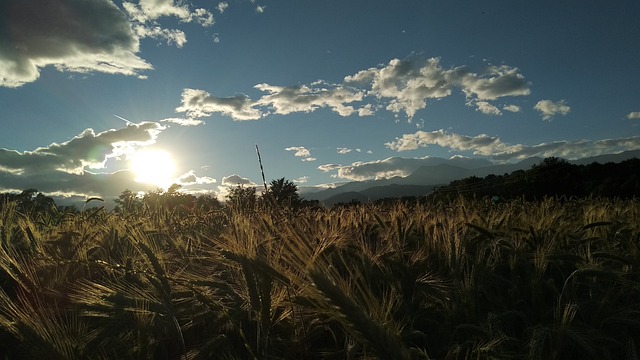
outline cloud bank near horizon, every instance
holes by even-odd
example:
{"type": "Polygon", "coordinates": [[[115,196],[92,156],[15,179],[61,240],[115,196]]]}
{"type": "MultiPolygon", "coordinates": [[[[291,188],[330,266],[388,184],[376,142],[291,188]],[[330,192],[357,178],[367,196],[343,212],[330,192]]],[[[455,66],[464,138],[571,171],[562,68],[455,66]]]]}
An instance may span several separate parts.
{"type": "MultiPolygon", "coordinates": [[[[532,145],[512,144],[505,143],[498,137],[483,134],[472,136],[451,133],[442,129],[430,132],[421,131],[403,136],[385,144],[386,147],[397,152],[411,151],[432,146],[438,146],[455,153],[463,152],[474,154],[474,158],[454,154],[451,159],[460,162],[466,162],[466,166],[474,167],[473,163],[488,165],[492,163],[501,163],[518,161],[533,157],[556,157],[572,160],[606,154],[611,154],[640,149],[640,136],[595,140],[579,140],[573,141],[563,140],[532,145]]],[[[325,172],[337,171],[332,177],[350,181],[361,181],[377,179],[386,179],[396,176],[403,177],[409,175],[420,167],[426,165],[433,165],[434,158],[428,156],[415,158],[391,157],[386,159],[364,162],[355,162],[349,165],[331,164],[325,164],[318,166],[318,170],[325,172]]]]}

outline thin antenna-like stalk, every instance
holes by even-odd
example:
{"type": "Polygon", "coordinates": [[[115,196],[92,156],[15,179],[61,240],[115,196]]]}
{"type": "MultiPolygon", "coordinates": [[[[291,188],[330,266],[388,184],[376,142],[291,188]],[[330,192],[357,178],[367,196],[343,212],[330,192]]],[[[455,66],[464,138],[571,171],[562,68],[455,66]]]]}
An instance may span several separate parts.
{"type": "Polygon", "coordinates": [[[257,143],[256,146],[256,151],[260,167],[264,188],[265,193],[267,193],[268,189],[266,181],[263,167],[259,150],[257,143]]]}

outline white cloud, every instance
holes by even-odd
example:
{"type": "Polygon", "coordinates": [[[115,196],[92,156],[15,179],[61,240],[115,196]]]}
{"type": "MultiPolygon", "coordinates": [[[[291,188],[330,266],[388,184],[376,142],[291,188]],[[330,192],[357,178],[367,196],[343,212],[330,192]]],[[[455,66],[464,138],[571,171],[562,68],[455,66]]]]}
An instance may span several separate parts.
{"type": "Polygon", "coordinates": [[[556,102],[549,100],[540,100],[534,107],[534,109],[540,112],[542,116],[543,120],[549,120],[557,114],[563,115],[567,115],[572,109],[567,105],[565,100],[561,100],[556,102]]]}
{"type": "Polygon", "coordinates": [[[174,45],[178,48],[182,48],[186,44],[187,40],[186,35],[183,31],[175,29],[166,29],[159,26],[150,26],[134,25],[133,28],[139,38],[145,38],[164,39],[168,45],[174,45]]]}
{"type": "Polygon", "coordinates": [[[307,183],[309,179],[309,177],[307,176],[303,176],[293,180],[294,183],[307,183]]]}
{"type": "Polygon", "coordinates": [[[406,151],[436,145],[448,149],[458,151],[469,151],[476,155],[479,155],[502,161],[519,160],[534,156],[547,157],[560,157],[568,159],[575,159],[636,149],[640,148],[640,136],[614,139],[569,141],[563,140],[529,146],[521,144],[512,145],[503,142],[497,137],[493,137],[483,134],[475,136],[469,136],[452,133],[447,133],[443,129],[430,132],[419,131],[413,134],[406,134],[392,142],[384,144],[389,148],[396,151],[406,151]]]}
{"type": "Polygon", "coordinates": [[[209,177],[205,176],[203,177],[199,177],[196,175],[194,170],[191,170],[177,178],[177,183],[181,185],[185,185],[208,184],[213,184],[217,182],[216,179],[209,177]]]}
{"type": "Polygon", "coordinates": [[[336,177],[352,181],[362,181],[376,179],[386,179],[399,176],[404,177],[409,175],[418,169],[423,166],[434,166],[443,164],[460,165],[469,168],[475,168],[492,164],[487,159],[473,159],[462,157],[453,157],[450,159],[434,158],[428,157],[411,158],[395,157],[390,157],[385,159],[366,162],[355,162],[350,165],[340,166],[336,168],[338,171],[336,177]]]}
{"type": "Polygon", "coordinates": [[[220,113],[231,117],[235,120],[256,120],[262,117],[261,112],[253,107],[253,103],[246,95],[239,95],[232,97],[222,98],[216,97],[202,90],[188,89],[184,89],[182,93],[181,107],[176,108],[176,112],[185,112],[189,118],[194,118],[207,117],[214,113],[220,113]]]}
{"type": "Polygon", "coordinates": [[[503,114],[502,113],[497,107],[486,101],[476,101],[471,103],[471,104],[476,106],[476,110],[482,112],[483,114],[490,115],[494,115],[498,116],[503,114]]]}
{"type": "Polygon", "coordinates": [[[394,151],[406,151],[413,150],[431,145],[436,145],[454,150],[465,151],[473,151],[475,154],[488,156],[496,152],[503,152],[510,148],[496,137],[491,137],[485,134],[478,135],[474,137],[463,135],[447,133],[442,129],[431,132],[419,131],[413,134],[406,134],[394,141],[385,144],[385,146],[394,151]]]}
{"type": "Polygon", "coordinates": [[[362,100],[364,93],[353,89],[338,85],[333,85],[320,82],[316,82],[309,86],[305,85],[301,86],[287,87],[274,86],[266,84],[259,84],[255,86],[256,89],[269,93],[256,102],[256,105],[271,107],[276,114],[286,115],[295,112],[311,112],[322,107],[329,107],[335,112],[342,116],[348,116],[357,111],[352,106],[344,105],[362,100]]]}
{"type": "Polygon", "coordinates": [[[505,105],[502,110],[511,112],[516,113],[521,111],[521,109],[519,106],[515,105],[505,105]]]}
{"type": "Polygon", "coordinates": [[[347,154],[354,150],[352,149],[342,147],[338,147],[340,148],[337,148],[337,153],[340,154],[347,154]]]}
{"type": "Polygon", "coordinates": [[[222,13],[229,7],[229,4],[226,2],[221,2],[219,3],[218,3],[217,7],[216,7],[219,12],[222,13]]]}
{"type": "Polygon", "coordinates": [[[213,15],[208,10],[200,8],[192,10],[184,3],[177,4],[174,0],[140,0],[138,5],[130,2],[123,2],[123,7],[131,17],[135,21],[143,24],[148,23],[153,23],[158,19],[162,17],[176,17],[182,22],[195,22],[203,26],[210,26],[214,24],[213,15]]]}
{"type": "Polygon", "coordinates": [[[625,116],[627,117],[625,118],[630,119],[640,119],[640,112],[631,112],[625,116]]]}
{"type": "Polygon", "coordinates": [[[289,151],[295,151],[295,152],[294,156],[299,157],[308,157],[311,155],[310,154],[309,150],[304,147],[303,147],[297,146],[299,147],[289,147],[284,150],[289,151]]]}
{"type": "Polygon", "coordinates": [[[318,165],[318,170],[322,171],[323,172],[329,172],[340,168],[343,165],[333,164],[324,164],[319,166],[318,165]]]}
{"type": "Polygon", "coordinates": [[[284,150],[289,151],[295,151],[295,152],[294,156],[303,158],[302,159],[302,161],[308,161],[306,162],[316,161],[317,159],[313,157],[311,157],[310,151],[304,147],[298,146],[296,147],[289,147],[284,150]]]}
{"type": "MultiPolygon", "coordinates": [[[[502,111],[488,101],[500,98],[530,95],[529,84],[520,73],[518,69],[506,66],[491,66],[482,74],[473,73],[465,66],[445,69],[441,66],[439,58],[433,58],[422,61],[416,58],[404,60],[392,59],[387,66],[370,68],[345,77],[343,84],[333,84],[320,80],[307,85],[289,86],[279,86],[267,84],[258,84],[253,87],[267,94],[254,101],[245,96],[238,96],[230,98],[216,98],[202,90],[184,89],[181,106],[176,111],[184,111],[190,116],[208,116],[217,111],[238,120],[258,119],[271,113],[283,115],[299,112],[309,113],[322,108],[328,108],[342,116],[349,116],[355,114],[362,116],[370,116],[380,109],[384,108],[397,114],[404,112],[410,121],[417,111],[426,108],[426,99],[437,99],[450,96],[453,89],[459,89],[466,95],[467,104],[486,114],[500,115],[502,111]]],[[[519,107],[513,105],[504,107],[505,111],[518,112],[519,107]]]]}
{"type": "Polygon", "coordinates": [[[414,58],[403,60],[393,59],[386,66],[367,69],[350,76],[345,77],[345,83],[370,86],[369,94],[381,99],[389,99],[387,110],[397,113],[403,112],[411,119],[417,111],[426,108],[427,100],[443,98],[451,95],[454,88],[459,88],[470,100],[494,100],[502,97],[513,96],[524,96],[530,94],[529,85],[517,68],[512,68],[505,65],[501,66],[491,66],[482,74],[473,73],[466,66],[444,69],[440,64],[440,58],[431,58],[424,61],[414,58]]]}
{"type": "Polygon", "coordinates": [[[128,15],[132,23],[132,27],[139,38],[146,38],[165,39],[168,45],[174,45],[179,48],[183,47],[187,40],[186,35],[183,31],[176,29],[168,29],[161,27],[157,20],[163,17],[176,17],[180,22],[187,23],[194,22],[199,24],[204,27],[208,27],[213,25],[215,21],[212,13],[206,9],[202,8],[191,10],[188,5],[181,2],[177,3],[172,0],[140,0],[138,4],[126,1],[121,4],[128,15]]]}
{"type": "Polygon", "coordinates": [[[256,12],[261,14],[262,12],[263,14],[266,8],[266,6],[262,6],[258,5],[256,7],[256,12]]]}
{"type": "Polygon", "coordinates": [[[198,119],[188,118],[167,118],[159,121],[163,122],[167,122],[183,126],[196,126],[204,124],[204,121],[198,119]]]}
{"type": "Polygon", "coordinates": [[[494,100],[502,97],[511,96],[525,96],[530,94],[529,83],[525,81],[524,77],[517,68],[512,68],[503,64],[502,66],[489,66],[484,74],[480,75],[469,72],[463,67],[458,68],[451,74],[451,82],[461,87],[464,93],[469,97],[474,97],[480,100],[494,100]]]}
{"type": "Polygon", "coordinates": [[[0,35],[3,39],[0,44],[0,86],[9,87],[17,87],[37,79],[42,68],[48,66],[54,66],[57,70],[84,73],[93,71],[107,73],[143,77],[140,72],[153,69],[151,65],[135,54],[139,52],[139,39],[133,32],[126,16],[110,0],[70,0],[66,1],[33,0],[29,1],[15,1],[5,4],[0,15],[0,21],[3,25],[0,35]]]}
{"type": "Polygon", "coordinates": [[[222,178],[221,185],[226,186],[255,186],[257,185],[247,178],[244,178],[238,175],[234,174],[233,175],[227,176],[222,178]]]}

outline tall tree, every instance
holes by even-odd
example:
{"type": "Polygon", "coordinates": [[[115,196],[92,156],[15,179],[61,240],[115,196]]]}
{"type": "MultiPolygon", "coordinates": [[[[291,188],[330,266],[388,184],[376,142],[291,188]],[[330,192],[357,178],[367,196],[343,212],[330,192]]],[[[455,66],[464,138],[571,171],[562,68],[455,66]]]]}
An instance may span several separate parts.
{"type": "Polygon", "coordinates": [[[292,181],[286,180],[284,177],[279,179],[275,179],[270,182],[268,189],[265,195],[267,199],[273,201],[276,205],[295,208],[300,206],[302,201],[298,193],[297,186],[292,181]]]}

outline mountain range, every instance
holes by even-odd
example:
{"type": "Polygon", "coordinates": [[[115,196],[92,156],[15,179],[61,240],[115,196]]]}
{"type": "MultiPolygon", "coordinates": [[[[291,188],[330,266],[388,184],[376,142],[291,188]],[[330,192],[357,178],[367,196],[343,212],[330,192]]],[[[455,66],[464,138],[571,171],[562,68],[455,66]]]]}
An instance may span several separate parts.
{"type": "MultiPolygon", "coordinates": [[[[348,182],[339,186],[318,191],[313,191],[308,188],[300,189],[300,195],[309,200],[317,200],[326,206],[330,206],[340,203],[348,203],[353,201],[364,202],[373,201],[386,198],[397,198],[409,196],[423,196],[432,192],[436,187],[448,184],[453,181],[473,176],[484,177],[491,174],[500,175],[511,173],[518,170],[526,170],[545,159],[539,157],[531,157],[513,164],[493,164],[487,160],[479,159],[455,158],[450,159],[438,158],[432,158],[424,159],[426,163],[405,177],[394,177],[386,179],[348,182]]],[[[570,164],[585,165],[595,162],[604,164],[610,162],[616,163],[633,158],[640,158],[640,149],[616,154],[608,154],[568,161],[570,164]]]]}

